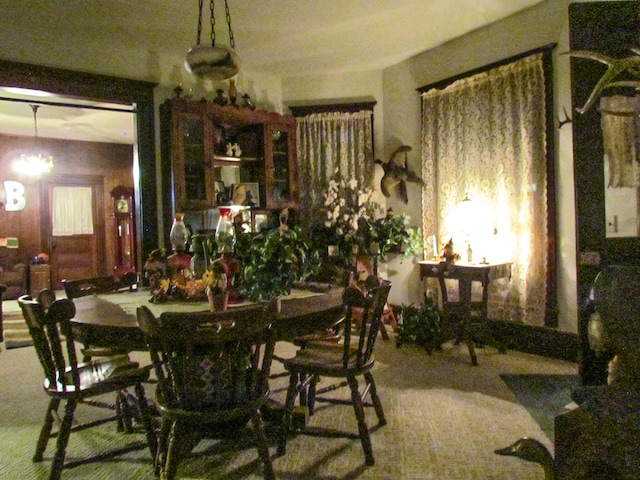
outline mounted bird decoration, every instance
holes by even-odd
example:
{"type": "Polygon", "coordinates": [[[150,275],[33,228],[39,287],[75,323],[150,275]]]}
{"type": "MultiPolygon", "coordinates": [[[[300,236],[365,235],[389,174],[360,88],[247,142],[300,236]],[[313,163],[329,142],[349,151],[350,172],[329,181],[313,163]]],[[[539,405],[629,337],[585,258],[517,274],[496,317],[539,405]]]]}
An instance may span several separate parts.
{"type": "Polygon", "coordinates": [[[408,203],[407,190],[406,182],[411,182],[423,185],[422,179],[416,175],[417,174],[408,168],[407,153],[413,149],[410,146],[402,145],[393,152],[388,162],[385,163],[378,159],[374,160],[376,164],[380,164],[383,168],[384,174],[381,180],[381,191],[385,197],[390,197],[392,189],[396,189],[399,197],[405,204],[408,203]]]}

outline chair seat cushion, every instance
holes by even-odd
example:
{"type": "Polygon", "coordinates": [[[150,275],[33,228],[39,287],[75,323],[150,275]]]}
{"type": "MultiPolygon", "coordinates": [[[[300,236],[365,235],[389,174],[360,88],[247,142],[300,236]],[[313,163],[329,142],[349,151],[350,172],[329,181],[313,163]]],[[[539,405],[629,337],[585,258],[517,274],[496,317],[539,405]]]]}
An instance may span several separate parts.
{"type": "Polygon", "coordinates": [[[319,343],[312,343],[306,348],[298,350],[295,357],[284,361],[284,367],[290,371],[302,371],[327,376],[344,376],[348,370],[356,374],[360,372],[369,370],[373,365],[375,360],[372,356],[367,363],[359,367],[356,364],[357,351],[353,348],[350,352],[347,368],[344,365],[344,346],[341,344],[319,343]]]}
{"type": "Polygon", "coordinates": [[[160,412],[170,418],[176,419],[179,418],[183,420],[211,424],[233,421],[234,419],[245,418],[248,420],[249,416],[268,401],[270,391],[266,388],[262,394],[227,403],[226,405],[192,406],[186,407],[167,403],[166,400],[158,389],[156,392],[155,402],[160,412]]]}

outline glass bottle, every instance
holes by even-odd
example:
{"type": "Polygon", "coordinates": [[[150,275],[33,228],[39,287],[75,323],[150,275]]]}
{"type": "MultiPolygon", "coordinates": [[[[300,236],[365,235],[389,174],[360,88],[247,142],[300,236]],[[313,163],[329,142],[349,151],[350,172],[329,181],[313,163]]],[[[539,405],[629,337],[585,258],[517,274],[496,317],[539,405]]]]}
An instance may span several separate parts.
{"type": "Polygon", "coordinates": [[[219,253],[233,253],[236,241],[236,235],[235,228],[232,221],[231,216],[232,209],[228,207],[219,207],[219,220],[216,228],[215,239],[219,253]]]}
{"type": "Polygon", "coordinates": [[[184,223],[184,213],[175,213],[174,220],[169,237],[174,253],[167,258],[167,264],[171,273],[186,276],[190,276],[191,256],[185,252],[186,244],[189,239],[189,233],[184,223]]]}
{"type": "Polygon", "coordinates": [[[221,259],[227,278],[228,301],[232,304],[237,303],[243,299],[234,284],[234,278],[241,270],[241,263],[239,259],[235,258],[233,253],[236,241],[236,235],[235,226],[233,225],[232,216],[233,211],[231,207],[219,207],[220,216],[218,222],[216,230],[215,239],[218,250],[221,255],[221,259]]]}
{"type": "Polygon", "coordinates": [[[172,245],[172,249],[175,251],[184,251],[189,237],[189,233],[184,223],[184,213],[176,213],[174,216],[174,220],[170,232],[170,241],[172,245]]]}

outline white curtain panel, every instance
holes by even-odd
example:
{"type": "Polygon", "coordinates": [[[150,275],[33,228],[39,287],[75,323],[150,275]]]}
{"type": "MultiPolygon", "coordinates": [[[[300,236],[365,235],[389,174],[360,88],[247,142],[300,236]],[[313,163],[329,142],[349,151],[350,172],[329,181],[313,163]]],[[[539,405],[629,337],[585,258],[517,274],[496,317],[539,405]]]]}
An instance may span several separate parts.
{"type": "Polygon", "coordinates": [[[337,169],[344,179],[356,178],[361,186],[370,184],[375,168],[373,154],[372,121],[373,111],[367,110],[354,113],[332,112],[311,114],[297,119],[297,151],[299,179],[303,192],[300,203],[300,220],[303,225],[308,225],[315,220],[318,220],[319,208],[324,202],[322,192],[337,169]]]}
{"type": "Polygon", "coordinates": [[[64,236],[86,234],[93,234],[92,189],[89,187],[54,187],[53,192],[52,235],[57,236],[64,236]]]}
{"type": "Polygon", "coordinates": [[[466,250],[465,239],[471,243],[475,262],[485,257],[489,262],[512,261],[512,280],[492,282],[489,298],[489,317],[544,326],[546,290],[547,236],[545,102],[544,74],[541,54],[536,54],[506,65],[459,80],[442,90],[432,89],[422,94],[422,176],[425,181],[422,203],[423,215],[422,223],[424,236],[436,235],[440,247],[452,237],[462,256],[466,250]],[[475,229],[465,237],[460,236],[460,225],[456,223],[455,210],[466,194],[472,200],[475,210],[475,229]]]}
{"type": "Polygon", "coordinates": [[[616,95],[608,97],[601,97],[600,102],[601,124],[603,135],[603,143],[606,156],[608,160],[610,175],[607,186],[612,188],[631,187],[640,187],[640,155],[638,149],[640,138],[640,96],[627,97],[627,96],[616,95]]]}

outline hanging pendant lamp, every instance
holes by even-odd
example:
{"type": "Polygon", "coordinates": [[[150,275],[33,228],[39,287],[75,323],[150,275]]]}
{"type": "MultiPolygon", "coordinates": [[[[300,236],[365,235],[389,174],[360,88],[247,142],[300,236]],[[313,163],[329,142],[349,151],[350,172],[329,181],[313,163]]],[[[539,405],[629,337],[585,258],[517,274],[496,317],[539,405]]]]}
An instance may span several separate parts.
{"type": "Polygon", "coordinates": [[[224,1],[226,18],[229,32],[230,48],[225,46],[216,46],[214,6],[214,0],[210,0],[211,45],[202,44],[201,41],[203,9],[203,0],[199,0],[199,11],[197,37],[197,44],[188,51],[185,63],[185,68],[191,73],[203,79],[222,80],[230,78],[237,74],[240,68],[240,59],[234,50],[234,39],[231,24],[231,20],[227,0],[224,1]]]}
{"type": "Polygon", "coordinates": [[[40,105],[30,104],[30,106],[33,112],[34,124],[34,153],[28,154],[22,154],[20,158],[14,164],[14,168],[18,171],[22,173],[34,176],[49,174],[52,171],[54,164],[52,156],[45,156],[41,151],[36,154],[39,149],[37,121],[37,112],[40,105]]]}

